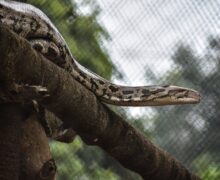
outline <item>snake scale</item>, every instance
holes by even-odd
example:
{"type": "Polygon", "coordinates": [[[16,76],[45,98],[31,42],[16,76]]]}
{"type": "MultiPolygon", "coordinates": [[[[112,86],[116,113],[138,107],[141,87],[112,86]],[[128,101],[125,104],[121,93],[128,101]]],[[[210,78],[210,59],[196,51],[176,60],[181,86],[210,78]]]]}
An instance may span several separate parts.
{"type": "Polygon", "coordinates": [[[175,86],[165,85],[167,86],[138,86],[140,87],[123,86],[117,85],[110,82],[81,66],[73,57],[64,39],[57,29],[45,14],[37,8],[28,4],[7,0],[0,0],[0,23],[6,26],[19,35],[26,39],[32,46],[36,50],[49,60],[56,64],[60,67],[71,73],[72,77],[91,91],[104,103],[125,106],[153,106],[164,105],[181,104],[198,103],[200,100],[200,96],[198,92],[191,89],[175,86]]]}

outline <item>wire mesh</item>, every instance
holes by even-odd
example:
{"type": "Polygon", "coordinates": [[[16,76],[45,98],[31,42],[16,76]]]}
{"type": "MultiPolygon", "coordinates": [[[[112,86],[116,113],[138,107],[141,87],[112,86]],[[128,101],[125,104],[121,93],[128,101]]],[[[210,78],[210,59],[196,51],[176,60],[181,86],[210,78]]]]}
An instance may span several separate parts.
{"type": "MultiPolygon", "coordinates": [[[[113,70],[111,78],[115,83],[131,85],[172,84],[193,88],[201,92],[203,101],[198,105],[157,107],[131,108],[117,109],[138,128],[157,144],[179,160],[188,168],[206,180],[215,180],[220,179],[220,115],[219,111],[220,103],[219,98],[220,90],[220,13],[220,1],[216,0],[205,1],[201,0],[194,1],[190,0],[160,0],[156,1],[150,0],[129,1],[95,0],[58,1],[57,5],[49,1],[38,1],[33,2],[44,10],[53,19],[64,36],[69,38],[68,43],[71,49],[75,49],[75,54],[82,64],[102,75],[108,77],[104,67],[102,72],[96,67],[100,60],[103,64],[98,67],[111,66],[113,70]],[[92,46],[88,52],[84,49],[77,48],[76,38],[80,36],[76,32],[72,38],[68,25],[76,22],[79,16],[86,17],[92,16],[96,12],[94,20],[107,32],[96,37],[102,50],[107,54],[107,61],[112,60],[108,65],[100,58],[95,60],[87,58],[83,59],[85,53],[94,53],[94,59],[97,59],[95,44],[88,40],[87,32],[82,32],[80,42],[85,41],[82,47],[92,46]],[[64,11],[60,5],[68,7],[68,16],[63,15],[64,11]],[[61,22],[64,17],[64,23],[61,22]]],[[[67,173],[72,172],[71,178],[78,179],[138,179],[138,176],[127,171],[99,150],[84,145],[78,138],[71,146],[66,146],[52,143],[51,147],[57,159],[60,173],[59,179],[68,179],[67,173]],[[72,153],[67,155],[62,155],[66,153],[72,153]]],[[[81,26],[87,26],[89,32],[94,26],[83,20],[81,26]]]]}

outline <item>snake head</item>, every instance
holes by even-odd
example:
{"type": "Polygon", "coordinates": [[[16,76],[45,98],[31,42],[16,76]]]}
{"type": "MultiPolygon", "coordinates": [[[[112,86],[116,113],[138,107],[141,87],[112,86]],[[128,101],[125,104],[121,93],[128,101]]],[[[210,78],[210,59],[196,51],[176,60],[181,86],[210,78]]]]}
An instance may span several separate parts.
{"type": "Polygon", "coordinates": [[[188,104],[195,104],[200,102],[201,98],[201,97],[200,93],[192,89],[176,86],[172,86],[163,86],[159,89],[162,89],[153,95],[151,100],[149,100],[149,103],[156,106],[157,105],[169,105],[188,104]]]}

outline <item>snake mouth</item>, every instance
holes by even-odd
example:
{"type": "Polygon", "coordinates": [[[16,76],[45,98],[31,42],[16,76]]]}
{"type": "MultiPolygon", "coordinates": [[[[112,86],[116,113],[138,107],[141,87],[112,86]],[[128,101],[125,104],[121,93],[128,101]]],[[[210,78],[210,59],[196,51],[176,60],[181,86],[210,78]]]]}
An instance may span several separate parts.
{"type": "Polygon", "coordinates": [[[199,103],[201,99],[201,97],[200,93],[194,90],[188,89],[187,88],[187,93],[185,94],[187,94],[185,99],[187,100],[185,101],[188,101],[195,104],[195,103],[199,103]]]}
{"type": "Polygon", "coordinates": [[[171,86],[169,87],[174,89],[169,91],[171,92],[168,94],[170,94],[175,97],[178,99],[176,100],[181,99],[179,100],[184,101],[188,102],[188,101],[193,103],[197,103],[200,102],[201,98],[201,97],[200,93],[192,89],[179,87],[177,86],[171,86]]]}

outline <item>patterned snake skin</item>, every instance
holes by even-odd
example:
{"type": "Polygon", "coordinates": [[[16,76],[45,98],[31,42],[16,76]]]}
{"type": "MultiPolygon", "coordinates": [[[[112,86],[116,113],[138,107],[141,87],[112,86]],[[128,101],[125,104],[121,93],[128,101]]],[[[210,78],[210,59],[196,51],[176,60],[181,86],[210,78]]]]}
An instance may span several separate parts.
{"type": "Polygon", "coordinates": [[[77,62],[73,57],[64,39],[57,29],[43,12],[31,5],[23,3],[6,0],[0,0],[0,23],[10,28],[14,32],[26,39],[31,44],[33,48],[41,53],[49,60],[56,64],[70,73],[71,73],[72,77],[94,93],[100,100],[106,103],[111,104],[125,106],[150,106],[165,105],[180,104],[197,103],[200,101],[200,97],[199,93],[193,90],[175,86],[145,86],[133,87],[116,85],[91,72],[77,62]]]}

